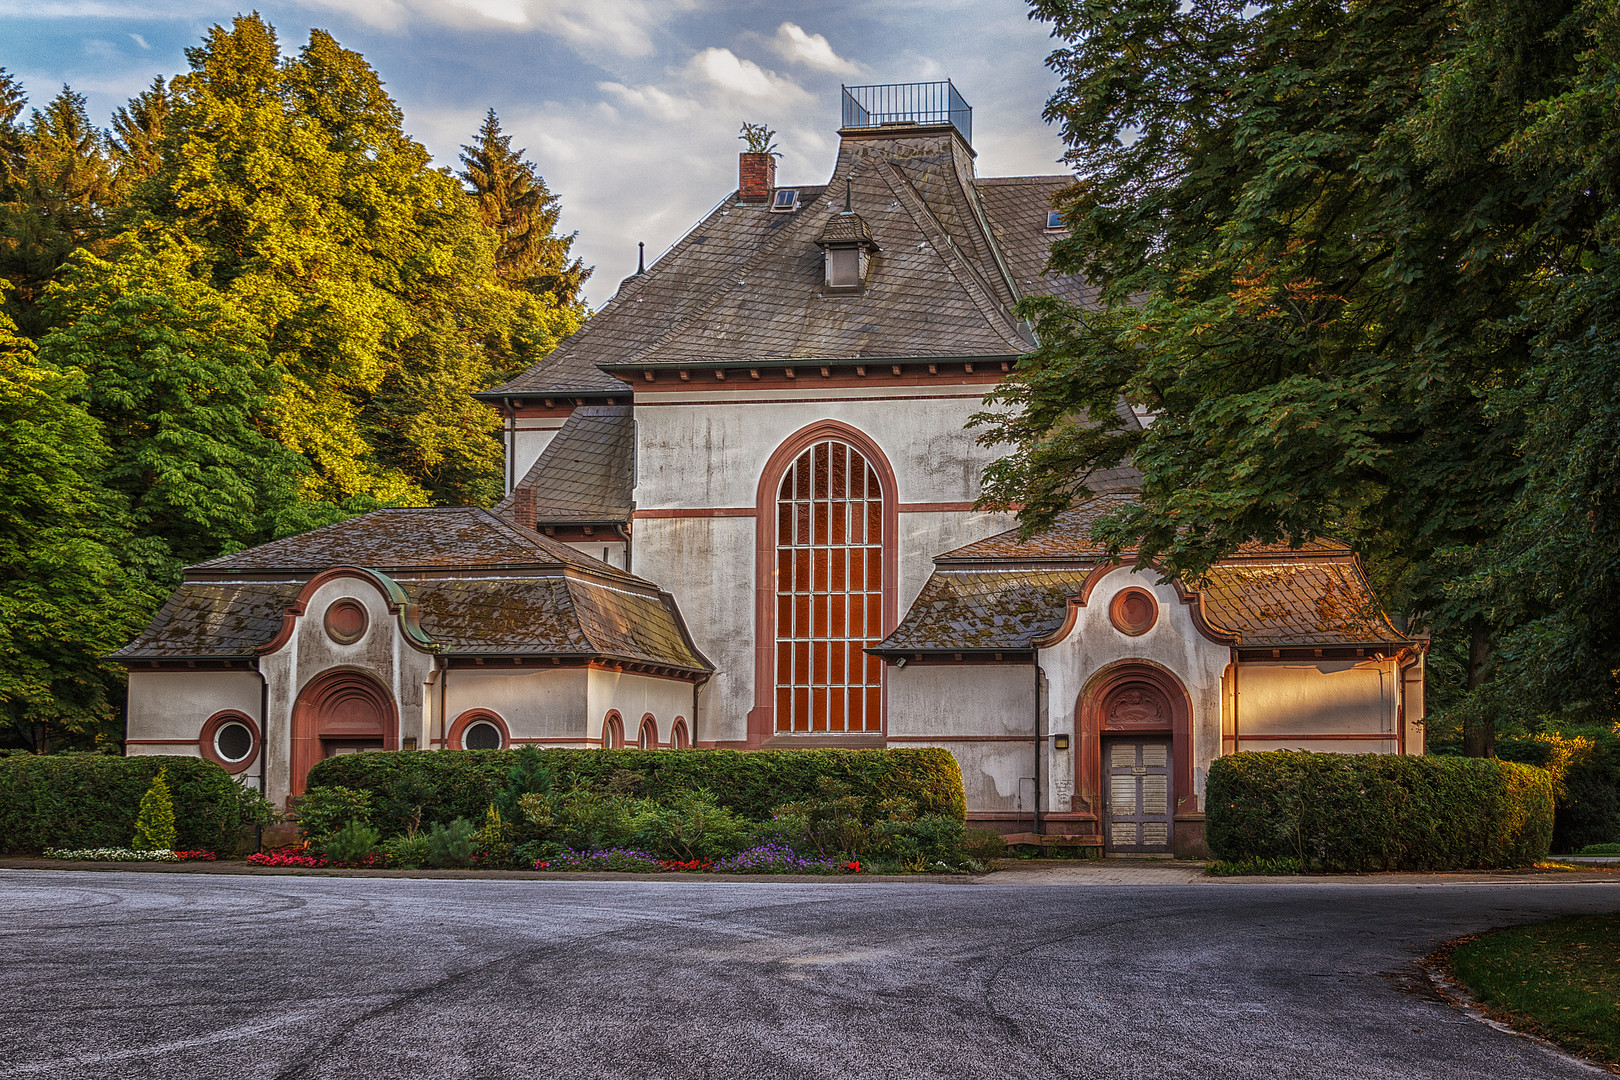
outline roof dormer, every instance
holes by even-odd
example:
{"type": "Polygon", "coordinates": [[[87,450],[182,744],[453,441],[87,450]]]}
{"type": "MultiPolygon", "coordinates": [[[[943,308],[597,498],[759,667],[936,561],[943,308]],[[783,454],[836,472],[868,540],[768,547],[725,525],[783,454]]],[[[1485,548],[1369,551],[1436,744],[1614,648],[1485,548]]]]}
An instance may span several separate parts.
{"type": "Polygon", "coordinates": [[[824,293],[831,295],[858,294],[863,290],[871,264],[871,257],[878,249],[869,225],[861,216],[853,211],[851,203],[850,180],[846,178],[844,210],[830,215],[816,243],[824,251],[824,293]]]}

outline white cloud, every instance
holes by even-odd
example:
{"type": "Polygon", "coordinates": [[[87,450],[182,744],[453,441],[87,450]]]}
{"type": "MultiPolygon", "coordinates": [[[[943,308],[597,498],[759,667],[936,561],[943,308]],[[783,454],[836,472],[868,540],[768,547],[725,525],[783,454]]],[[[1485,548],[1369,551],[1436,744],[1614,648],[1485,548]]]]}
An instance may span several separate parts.
{"type": "Polygon", "coordinates": [[[698,0],[297,0],[303,4],[342,12],[378,28],[400,31],[425,23],[470,28],[485,28],[540,32],[554,35],[584,49],[633,56],[645,56],[654,52],[653,36],[671,18],[695,7],[698,0]]]}
{"type": "Polygon", "coordinates": [[[857,74],[860,70],[859,66],[838,56],[824,35],[807,33],[803,28],[791,22],[782,22],[771,42],[772,48],[786,60],[818,70],[836,74],[857,74]]]}
{"type": "Polygon", "coordinates": [[[128,35],[142,50],[150,50],[151,47],[142,35],[135,33],[131,33],[128,35]]]}

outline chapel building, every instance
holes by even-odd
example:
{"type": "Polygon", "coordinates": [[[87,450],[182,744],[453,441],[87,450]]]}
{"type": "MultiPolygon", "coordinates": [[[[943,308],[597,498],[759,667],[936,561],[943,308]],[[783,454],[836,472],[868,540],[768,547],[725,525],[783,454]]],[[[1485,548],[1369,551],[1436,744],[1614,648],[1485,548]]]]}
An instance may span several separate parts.
{"type": "MultiPolygon", "coordinates": [[[[281,800],[302,791],[308,767],[325,755],[374,749],[447,750],[519,746],[788,748],[942,746],[962,765],[970,821],[1014,833],[1069,833],[1119,853],[1203,852],[1204,782],[1212,759],[1243,748],[1421,754],[1425,644],[1390,624],[1354,552],[1339,542],[1244,547],[1193,589],[1161,579],[1150,566],[1107,559],[1088,526],[1134,492],[1131,469],[1088,478],[1096,496],[1063,515],[1053,530],[1021,543],[1012,517],[975,510],[982,472],[999,454],[965,425],[1035,339],[1012,309],[1021,297],[1051,293],[1084,305],[1094,293],[1083,280],[1046,274],[1048,246],[1064,230],[1051,202],[1072,176],[977,177],[970,109],[951,83],[844,88],[839,155],[826,185],[778,186],[772,155],[741,154],[738,188],[554,351],[518,378],[478,396],[503,415],[508,494],[495,508],[388,509],[194,566],[144,634],[114,656],[130,669],[128,753],[201,753],[281,800]]],[[[1110,423],[1143,423],[1124,403],[1110,423]]]]}

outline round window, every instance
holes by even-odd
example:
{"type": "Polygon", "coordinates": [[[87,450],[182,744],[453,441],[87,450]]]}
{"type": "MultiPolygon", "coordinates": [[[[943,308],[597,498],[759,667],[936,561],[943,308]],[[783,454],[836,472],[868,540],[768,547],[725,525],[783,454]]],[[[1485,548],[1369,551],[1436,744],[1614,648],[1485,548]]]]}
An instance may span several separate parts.
{"type": "Polygon", "coordinates": [[[253,737],[251,732],[244,724],[237,722],[226,722],[217,728],[214,741],[216,753],[225,761],[233,763],[243,761],[253,752],[253,737]]]}
{"type": "Polygon", "coordinates": [[[463,748],[470,750],[496,750],[502,747],[502,736],[500,731],[495,725],[485,721],[478,721],[468,726],[463,735],[463,748]]]}
{"type": "Polygon", "coordinates": [[[1117,630],[1129,636],[1139,636],[1151,628],[1156,621],[1158,613],[1157,603],[1152,594],[1142,588],[1126,588],[1116,595],[1109,607],[1110,619],[1117,630]]]}
{"type": "Polygon", "coordinates": [[[324,619],[325,631],[338,644],[351,644],[357,642],[365,633],[369,620],[366,609],[359,601],[349,598],[345,598],[336,601],[328,607],[324,619]]]}

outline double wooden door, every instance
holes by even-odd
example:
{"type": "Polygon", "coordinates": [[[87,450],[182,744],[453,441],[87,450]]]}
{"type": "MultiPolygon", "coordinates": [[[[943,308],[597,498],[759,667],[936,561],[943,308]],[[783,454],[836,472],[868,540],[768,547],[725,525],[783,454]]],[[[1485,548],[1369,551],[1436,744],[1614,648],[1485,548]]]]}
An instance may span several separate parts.
{"type": "Polygon", "coordinates": [[[1104,763],[1104,815],[1103,830],[1106,852],[1150,854],[1167,853],[1171,850],[1172,763],[1170,738],[1166,737],[1112,737],[1102,746],[1104,763]]]}

